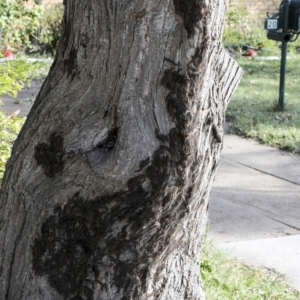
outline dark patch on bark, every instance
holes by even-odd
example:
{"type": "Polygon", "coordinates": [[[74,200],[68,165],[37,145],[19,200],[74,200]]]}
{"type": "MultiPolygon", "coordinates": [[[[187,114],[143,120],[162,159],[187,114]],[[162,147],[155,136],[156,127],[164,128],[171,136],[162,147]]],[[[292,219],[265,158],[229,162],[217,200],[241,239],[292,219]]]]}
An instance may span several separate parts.
{"type": "Polygon", "coordinates": [[[89,36],[88,38],[87,34],[81,34],[80,37],[80,45],[85,48],[88,46],[89,40],[89,36]]]}
{"type": "Polygon", "coordinates": [[[212,133],[216,143],[222,143],[222,138],[223,134],[222,133],[217,126],[218,125],[213,124],[212,129],[212,133]]]}
{"type": "MultiPolygon", "coordinates": [[[[149,158],[141,162],[141,167],[145,170],[142,174],[130,179],[127,184],[128,190],[86,201],[77,194],[63,206],[56,206],[51,216],[46,219],[42,226],[40,236],[35,240],[33,248],[33,268],[36,275],[47,276],[50,285],[64,297],[74,299],[93,299],[93,291],[97,283],[104,289],[109,289],[109,283],[125,291],[125,295],[135,295],[134,299],[138,299],[138,295],[143,289],[145,285],[150,257],[157,255],[164,250],[169,228],[169,222],[163,222],[163,226],[155,224],[160,218],[159,207],[170,200],[169,195],[163,196],[163,202],[160,194],[165,188],[168,181],[169,171],[173,165],[172,154],[168,148],[162,146],[154,153],[151,163],[149,158]],[[148,180],[148,190],[143,189],[143,184],[148,180]],[[149,236],[145,236],[145,227],[149,232],[149,236]],[[139,278],[140,284],[136,284],[135,277],[139,278]]],[[[170,217],[168,210],[161,217],[165,219],[170,217]]],[[[181,216],[174,215],[172,220],[181,216]]]]}
{"type": "Polygon", "coordinates": [[[139,171],[143,170],[146,166],[148,166],[150,162],[150,158],[148,156],[147,159],[146,159],[142,161],[141,161],[139,166],[140,170],[139,171]]]}
{"type": "Polygon", "coordinates": [[[144,8],[143,10],[138,13],[137,13],[135,18],[137,22],[141,22],[145,15],[146,15],[146,11],[144,8]]]}
{"type": "MultiPolygon", "coordinates": [[[[189,138],[192,119],[185,117],[192,104],[188,96],[190,92],[189,87],[195,87],[195,75],[180,74],[180,70],[169,69],[165,73],[162,83],[170,92],[166,100],[168,111],[174,123],[175,127],[165,136],[156,131],[156,136],[163,144],[153,153],[152,157],[140,162],[140,174],[128,180],[126,189],[116,193],[94,199],[84,199],[77,194],[64,205],[59,205],[54,208],[52,215],[48,217],[42,225],[40,235],[35,240],[33,247],[33,269],[36,275],[46,276],[51,286],[67,299],[93,299],[93,292],[97,283],[101,288],[104,294],[112,287],[123,293],[123,299],[138,299],[144,291],[148,274],[148,270],[153,257],[157,257],[163,253],[167,247],[170,251],[164,255],[166,260],[175,245],[170,245],[170,239],[180,221],[187,216],[187,208],[192,198],[194,181],[186,177],[185,170],[187,165],[195,165],[195,157],[190,158],[191,149],[189,138]],[[183,190],[178,196],[174,191],[175,187],[183,190]]],[[[98,151],[112,151],[117,137],[117,128],[110,132],[107,138],[98,145],[98,151]]]]}
{"type": "Polygon", "coordinates": [[[201,9],[202,5],[202,0],[174,0],[175,12],[183,18],[185,28],[187,32],[187,34],[189,38],[195,34],[198,24],[202,17],[201,9]]]}
{"type": "MultiPolygon", "coordinates": [[[[65,206],[57,206],[50,217],[43,223],[41,230],[41,237],[36,239],[33,248],[33,268],[36,275],[47,276],[50,285],[62,295],[69,299],[93,299],[93,290],[98,282],[103,289],[108,289],[109,281],[120,289],[126,288],[127,292],[136,292],[131,283],[133,274],[144,279],[148,267],[141,267],[139,263],[148,261],[147,257],[151,253],[141,253],[137,246],[142,238],[144,226],[152,226],[153,212],[151,206],[157,195],[156,191],[149,193],[145,192],[141,186],[144,176],[139,176],[128,181],[128,190],[105,197],[98,198],[90,201],[86,201],[77,195],[70,199],[65,206]],[[125,224],[117,230],[112,230],[111,224],[125,224]],[[131,228],[134,232],[133,236],[127,237],[127,229],[131,228]]],[[[153,189],[157,189],[160,183],[156,179],[153,183],[153,189]]]]}
{"type": "Polygon", "coordinates": [[[76,73],[77,69],[77,51],[76,49],[72,49],[70,52],[69,57],[68,59],[64,61],[65,70],[67,71],[69,75],[74,75],[76,73]]]}
{"type": "Polygon", "coordinates": [[[169,141],[169,137],[170,136],[159,133],[158,129],[155,129],[155,135],[160,141],[160,142],[164,143],[168,143],[169,141]]]}
{"type": "Polygon", "coordinates": [[[164,72],[164,77],[163,77],[161,82],[164,86],[170,90],[176,91],[176,90],[184,88],[185,90],[187,82],[188,78],[185,76],[180,74],[180,69],[179,71],[177,70],[169,69],[164,72]]]}
{"type": "Polygon", "coordinates": [[[104,113],[103,118],[106,118],[108,115],[109,111],[107,109],[104,113]]]}
{"type": "Polygon", "coordinates": [[[35,152],[34,156],[37,164],[41,166],[45,175],[52,178],[59,173],[63,172],[63,164],[64,166],[63,158],[64,154],[63,143],[63,137],[58,134],[54,132],[51,135],[49,139],[49,144],[45,143],[39,143],[35,148],[35,152]]]}

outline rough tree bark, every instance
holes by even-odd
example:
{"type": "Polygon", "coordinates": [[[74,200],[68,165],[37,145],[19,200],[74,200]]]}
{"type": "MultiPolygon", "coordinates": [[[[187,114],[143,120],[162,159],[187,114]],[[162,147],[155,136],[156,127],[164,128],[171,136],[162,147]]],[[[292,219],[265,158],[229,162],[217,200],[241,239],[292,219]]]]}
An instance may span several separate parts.
{"type": "Polygon", "coordinates": [[[199,276],[199,254],[207,217],[208,198],[222,147],[224,113],[229,100],[241,77],[241,70],[222,48],[221,39],[226,0],[129,0],[96,0],[90,1],[66,0],[62,36],[54,63],[29,116],[14,146],[12,156],[8,164],[1,190],[0,257],[1,274],[0,299],[109,299],[113,300],[140,299],[205,299],[199,276]]]}

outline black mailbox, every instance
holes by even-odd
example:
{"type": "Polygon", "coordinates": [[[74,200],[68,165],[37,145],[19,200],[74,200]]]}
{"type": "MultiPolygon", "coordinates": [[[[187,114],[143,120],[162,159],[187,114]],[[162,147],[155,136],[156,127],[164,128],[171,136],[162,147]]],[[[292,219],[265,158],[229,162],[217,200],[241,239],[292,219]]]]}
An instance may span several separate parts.
{"type": "Polygon", "coordinates": [[[291,40],[291,36],[290,34],[286,34],[281,32],[269,31],[267,34],[267,38],[273,40],[281,42],[289,42],[291,40]]]}
{"type": "Polygon", "coordinates": [[[268,17],[265,21],[265,27],[268,31],[267,38],[278,41],[284,41],[289,42],[291,39],[291,35],[286,32],[283,34],[285,21],[287,21],[287,30],[294,34],[300,32],[300,0],[291,0],[289,1],[283,1],[280,5],[279,12],[273,15],[268,17]],[[287,12],[284,11],[287,9],[287,12]],[[287,20],[285,20],[287,16],[287,20]]]}
{"type": "Polygon", "coordinates": [[[289,26],[288,26],[290,30],[292,30],[296,32],[300,31],[300,0],[291,0],[289,7],[289,26]]]}

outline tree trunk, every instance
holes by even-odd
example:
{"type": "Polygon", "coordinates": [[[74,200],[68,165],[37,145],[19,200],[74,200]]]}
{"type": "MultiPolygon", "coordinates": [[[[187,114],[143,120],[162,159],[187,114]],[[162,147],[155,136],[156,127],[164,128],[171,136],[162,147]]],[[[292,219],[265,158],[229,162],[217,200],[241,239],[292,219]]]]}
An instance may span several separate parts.
{"type": "Polygon", "coordinates": [[[62,36],[54,63],[13,149],[12,156],[8,163],[1,190],[0,257],[1,274],[0,299],[109,299],[114,300],[139,299],[143,300],[160,299],[204,299],[199,270],[199,254],[207,217],[208,198],[218,162],[222,145],[224,114],[229,100],[241,77],[241,70],[222,48],[221,39],[225,7],[225,1],[209,0],[133,0],[129,1],[105,0],[86,1],[70,0],[65,3],[62,36]]]}

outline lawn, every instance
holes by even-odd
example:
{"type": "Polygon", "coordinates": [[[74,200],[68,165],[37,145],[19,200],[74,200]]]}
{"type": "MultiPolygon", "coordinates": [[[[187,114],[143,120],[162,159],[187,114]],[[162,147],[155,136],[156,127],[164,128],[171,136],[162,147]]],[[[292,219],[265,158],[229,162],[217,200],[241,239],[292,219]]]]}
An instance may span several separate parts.
{"type": "Polygon", "coordinates": [[[287,64],[285,98],[285,107],[283,111],[278,110],[278,101],[280,70],[280,61],[270,61],[252,60],[244,58],[237,59],[244,71],[244,76],[227,110],[227,119],[233,132],[246,137],[254,138],[265,144],[295,153],[300,153],[300,55],[294,55],[288,59],[287,64]]]}
{"type": "Polygon", "coordinates": [[[223,252],[218,250],[209,242],[204,242],[201,258],[201,275],[204,282],[204,286],[207,300],[295,300],[300,299],[300,293],[287,285],[284,277],[272,270],[251,268],[243,264],[242,262],[235,258],[231,258],[223,252]]]}

